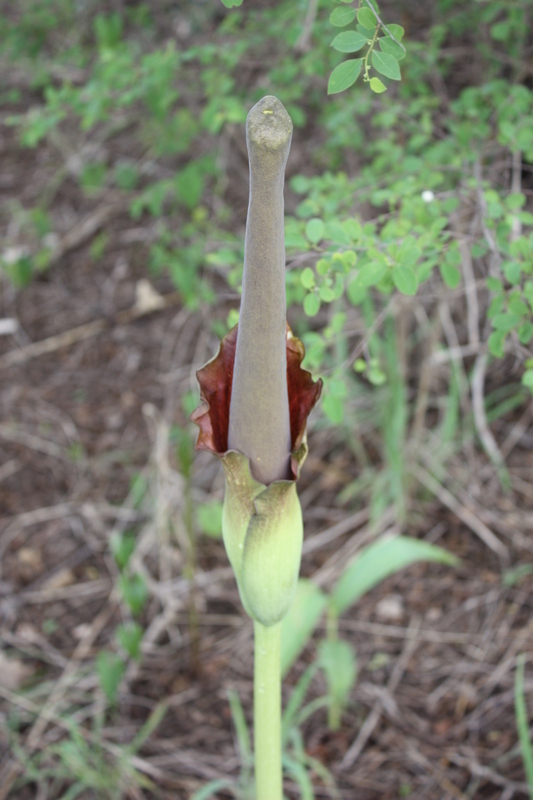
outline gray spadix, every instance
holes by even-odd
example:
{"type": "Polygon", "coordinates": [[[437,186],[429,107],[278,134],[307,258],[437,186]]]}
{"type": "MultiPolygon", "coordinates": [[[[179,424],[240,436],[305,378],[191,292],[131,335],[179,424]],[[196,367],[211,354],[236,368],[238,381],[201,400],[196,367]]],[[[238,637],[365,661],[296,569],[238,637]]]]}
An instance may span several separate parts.
{"type": "Polygon", "coordinates": [[[250,169],[250,191],[245,243],[243,286],[229,417],[228,447],[244,454],[249,458],[252,475],[265,485],[288,477],[291,446],[289,406],[287,386],[284,214],[283,190],[285,169],[292,137],[292,122],[282,103],[274,96],[265,96],[248,113],[246,129],[250,169]]]}

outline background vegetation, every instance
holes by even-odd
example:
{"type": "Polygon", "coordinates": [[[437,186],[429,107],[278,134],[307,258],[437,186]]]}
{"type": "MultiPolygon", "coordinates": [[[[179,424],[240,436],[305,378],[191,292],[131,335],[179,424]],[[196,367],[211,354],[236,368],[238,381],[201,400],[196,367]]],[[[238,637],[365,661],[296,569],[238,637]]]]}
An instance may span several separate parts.
{"type": "Polygon", "coordinates": [[[156,2],[23,0],[0,3],[1,128],[0,389],[1,618],[0,695],[2,702],[0,798],[187,797],[206,791],[250,796],[250,748],[245,727],[250,705],[251,639],[219,539],[222,477],[211,460],[195,455],[188,415],[197,401],[194,370],[214,352],[217,341],[237,320],[248,187],[244,124],[249,107],[267,92],[279,96],[295,125],[286,188],[287,287],[290,324],[307,346],[306,366],[326,382],[310,431],[311,454],[301,482],[307,538],[303,569],[300,657],[287,659],[286,767],[293,796],[510,798],[533,795],[527,707],[531,677],[533,292],[533,3],[529,0],[446,0],[348,3],[329,0],[156,2]],[[358,596],[342,594],[355,553],[375,576],[358,596]],[[373,568],[371,545],[395,556],[373,568]]]}

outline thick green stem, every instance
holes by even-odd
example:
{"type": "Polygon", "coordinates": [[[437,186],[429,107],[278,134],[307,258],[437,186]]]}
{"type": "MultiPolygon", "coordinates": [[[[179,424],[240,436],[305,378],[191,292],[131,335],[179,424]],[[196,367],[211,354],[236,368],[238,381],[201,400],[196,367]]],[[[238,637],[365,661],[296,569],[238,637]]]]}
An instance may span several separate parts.
{"type": "Polygon", "coordinates": [[[254,684],[254,738],[255,762],[256,800],[282,800],[283,796],[281,753],[281,622],[267,627],[256,621],[254,625],[255,643],[254,684]]]}

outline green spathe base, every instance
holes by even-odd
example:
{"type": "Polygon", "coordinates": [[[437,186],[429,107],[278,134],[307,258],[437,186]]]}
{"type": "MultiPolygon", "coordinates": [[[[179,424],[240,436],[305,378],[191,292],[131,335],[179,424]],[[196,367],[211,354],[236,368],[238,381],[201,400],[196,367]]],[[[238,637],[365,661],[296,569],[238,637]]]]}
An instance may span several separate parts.
{"type": "MultiPolygon", "coordinates": [[[[228,451],[222,459],[226,475],[226,486],[222,525],[224,542],[229,559],[235,573],[243,606],[251,618],[267,627],[273,625],[282,619],[290,608],[296,589],[300,566],[303,537],[303,521],[295,481],[276,481],[266,487],[251,476],[248,457],[235,451],[228,451]]],[[[294,456],[300,466],[307,453],[307,447],[305,442],[294,456]]]]}

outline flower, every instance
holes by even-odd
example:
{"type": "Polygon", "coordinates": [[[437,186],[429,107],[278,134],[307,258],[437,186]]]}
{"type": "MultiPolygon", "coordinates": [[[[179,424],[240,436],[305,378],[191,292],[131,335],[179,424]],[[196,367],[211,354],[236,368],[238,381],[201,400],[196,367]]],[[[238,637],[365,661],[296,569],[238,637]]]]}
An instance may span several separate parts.
{"type": "MultiPolygon", "coordinates": [[[[234,326],[221,342],[218,353],[196,373],[200,388],[201,404],[191,415],[191,419],[200,429],[196,449],[209,451],[223,459],[229,449],[228,442],[229,420],[238,326],[234,326]]],[[[304,346],[286,325],[286,340],[287,386],[291,443],[290,477],[295,480],[298,476],[300,462],[297,454],[305,442],[306,422],[310,413],[320,396],[323,380],[313,381],[311,373],[301,367],[305,354],[304,346]]]]}
{"type": "Polygon", "coordinates": [[[221,458],[225,471],[226,483],[223,516],[223,538],[227,553],[235,574],[243,606],[250,616],[266,625],[274,624],[284,617],[292,602],[299,572],[303,534],[302,516],[296,489],[296,480],[307,453],[306,430],[307,417],[320,396],[323,381],[314,382],[310,373],[300,367],[305,354],[303,345],[287,326],[286,337],[287,386],[291,441],[289,479],[278,480],[266,485],[256,480],[251,472],[249,458],[243,453],[228,448],[229,419],[237,337],[237,325],[222,340],[217,355],[197,372],[202,403],[191,415],[191,420],[200,427],[196,448],[209,451],[221,458]]]}
{"type": "Polygon", "coordinates": [[[221,457],[225,471],[226,485],[222,527],[226,550],[236,576],[243,605],[252,618],[268,626],[279,622],[287,612],[293,599],[299,572],[303,534],[303,522],[295,482],[307,453],[305,436],[306,420],[320,394],[322,381],[314,382],[310,373],[301,369],[305,349],[286,324],[283,194],[284,173],[292,134],[292,122],[282,104],[274,97],[266,96],[253,107],[247,118],[247,138],[250,166],[250,197],[246,230],[243,287],[239,325],[232,329],[222,341],[217,355],[197,372],[202,403],[190,417],[200,428],[196,449],[206,449],[221,457]]]}

